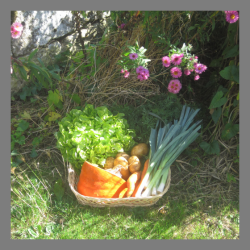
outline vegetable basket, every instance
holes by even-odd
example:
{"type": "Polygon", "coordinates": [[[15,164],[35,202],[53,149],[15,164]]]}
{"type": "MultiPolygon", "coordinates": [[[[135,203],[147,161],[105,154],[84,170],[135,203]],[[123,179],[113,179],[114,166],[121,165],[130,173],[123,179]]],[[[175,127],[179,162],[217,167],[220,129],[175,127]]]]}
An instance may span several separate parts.
{"type": "Polygon", "coordinates": [[[81,194],[77,192],[77,185],[79,178],[75,172],[74,169],[70,163],[68,166],[68,180],[70,188],[76,197],[77,199],[79,204],[92,206],[93,207],[107,207],[105,206],[112,207],[127,206],[131,207],[140,206],[150,206],[156,203],[168,190],[170,186],[171,178],[171,171],[169,168],[169,172],[165,187],[162,193],[159,194],[154,196],[143,197],[115,198],[98,198],[81,195],[81,194]]]}

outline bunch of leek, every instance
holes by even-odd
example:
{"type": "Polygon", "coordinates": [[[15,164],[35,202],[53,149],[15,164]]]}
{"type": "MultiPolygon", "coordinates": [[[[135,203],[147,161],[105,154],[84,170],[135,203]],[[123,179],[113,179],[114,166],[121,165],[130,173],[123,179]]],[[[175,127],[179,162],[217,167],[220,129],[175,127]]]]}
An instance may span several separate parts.
{"type": "Polygon", "coordinates": [[[198,130],[202,127],[197,125],[201,122],[201,120],[191,125],[195,116],[199,111],[199,109],[195,110],[191,109],[184,105],[180,116],[179,121],[174,119],[174,124],[170,123],[166,124],[161,118],[157,116],[159,118],[156,125],[155,129],[152,128],[149,140],[150,146],[149,166],[140,186],[135,196],[136,197],[145,197],[161,193],[164,189],[168,175],[169,169],[170,167],[179,156],[199,135],[198,130]],[[164,125],[162,128],[162,124],[164,125]]]}

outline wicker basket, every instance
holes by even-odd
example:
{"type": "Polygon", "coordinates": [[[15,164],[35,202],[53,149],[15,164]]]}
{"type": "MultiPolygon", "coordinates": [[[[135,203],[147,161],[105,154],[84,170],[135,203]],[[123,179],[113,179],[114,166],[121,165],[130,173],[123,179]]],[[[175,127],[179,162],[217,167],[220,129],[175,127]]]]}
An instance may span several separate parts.
{"type": "Polygon", "coordinates": [[[68,170],[68,179],[69,185],[72,191],[75,195],[79,203],[79,204],[92,206],[95,207],[103,207],[107,206],[111,207],[126,206],[132,207],[139,206],[150,206],[156,203],[168,190],[170,186],[171,178],[171,171],[169,168],[169,172],[164,191],[161,193],[155,196],[142,197],[136,198],[138,197],[120,198],[99,198],[84,196],[77,192],[77,185],[79,178],[76,174],[72,166],[69,163],[68,170]]]}

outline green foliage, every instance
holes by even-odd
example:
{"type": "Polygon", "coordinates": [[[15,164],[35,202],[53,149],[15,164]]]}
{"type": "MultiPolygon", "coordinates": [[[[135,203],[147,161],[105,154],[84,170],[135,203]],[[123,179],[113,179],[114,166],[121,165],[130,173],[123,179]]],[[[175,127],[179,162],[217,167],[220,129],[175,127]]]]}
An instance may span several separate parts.
{"type": "Polygon", "coordinates": [[[221,71],[220,70],[220,74],[224,79],[228,80],[235,81],[238,83],[239,83],[239,66],[231,65],[225,68],[221,71]]]}
{"type": "Polygon", "coordinates": [[[223,93],[222,91],[218,91],[213,98],[209,107],[209,109],[217,108],[222,106],[227,102],[227,98],[225,97],[223,97],[223,93]]]}
{"type": "Polygon", "coordinates": [[[135,135],[134,131],[128,128],[128,125],[126,120],[122,118],[125,114],[119,113],[114,116],[105,106],[94,108],[93,105],[87,104],[83,111],[79,110],[73,109],[59,122],[59,130],[55,135],[57,139],[57,146],[60,150],[65,160],[69,161],[78,172],[81,168],[82,164],[86,160],[99,165],[104,166],[106,158],[110,156],[114,156],[119,152],[129,151],[135,143],[132,137],[135,135]]]}
{"type": "Polygon", "coordinates": [[[50,108],[50,110],[54,111],[54,106],[55,106],[60,109],[62,109],[63,106],[62,101],[63,100],[58,89],[54,90],[56,91],[49,90],[48,93],[47,101],[48,101],[50,108]]]}
{"type": "Polygon", "coordinates": [[[200,147],[206,152],[204,153],[211,154],[215,154],[219,155],[220,151],[220,149],[219,144],[217,140],[215,140],[211,143],[208,143],[204,141],[200,143],[200,147]]]}
{"type": "Polygon", "coordinates": [[[239,132],[239,124],[234,124],[231,122],[229,123],[227,123],[222,131],[221,136],[222,139],[224,140],[228,140],[232,138],[234,136],[239,132]]]}
{"type": "Polygon", "coordinates": [[[175,119],[178,119],[182,108],[179,98],[164,94],[159,94],[161,95],[154,96],[150,98],[142,105],[138,100],[137,107],[126,105],[117,105],[115,104],[110,107],[110,110],[115,114],[120,112],[125,114],[125,118],[128,122],[130,128],[136,130],[136,136],[135,140],[138,142],[148,142],[149,137],[151,129],[156,126],[157,118],[148,114],[151,112],[157,115],[166,121],[171,121],[175,119]]]}

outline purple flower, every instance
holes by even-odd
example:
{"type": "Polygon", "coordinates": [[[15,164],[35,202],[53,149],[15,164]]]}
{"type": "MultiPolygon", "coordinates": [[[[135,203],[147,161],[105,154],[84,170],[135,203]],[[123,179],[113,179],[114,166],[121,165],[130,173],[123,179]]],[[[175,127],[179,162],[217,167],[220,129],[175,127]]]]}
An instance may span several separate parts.
{"type": "Polygon", "coordinates": [[[138,74],[137,78],[141,81],[145,80],[144,79],[142,75],[140,74],[138,74]]]}
{"type": "Polygon", "coordinates": [[[179,93],[179,92],[182,87],[182,86],[179,80],[175,79],[177,80],[171,80],[168,86],[168,91],[175,94],[179,93]]]}
{"type": "Polygon", "coordinates": [[[137,59],[138,58],[138,54],[136,53],[130,53],[129,56],[130,59],[133,60],[137,59]]]}
{"type": "Polygon", "coordinates": [[[139,74],[140,74],[140,72],[145,68],[142,66],[138,66],[136,69],[136,73],[139,74]]]}
{"type": "Polygon", "coordinates": [[[196,61],[193,65],[196,69],[197,63],[197,62],[196,61]]]}
{"type": "Polygon", "coordinates": [[[182,59],[184,56],[184,54],[182,53],[179,55],[182,59]]]}
{"type": "Polygon", "coordinates": [[[122,30],[124,28],[126,24],[124,23],[122,23],[120,27],[122,30]]]}
{"type": "Polygon", "coordinates": [[[197,64],[195,68],[195,72],[198,74],[201,74],[204,70],[204,65],[202,64],[197,64]]]}
{"type": "Polygon", "coordinates": [[[149,77],[149,71],[148,70],[144,68],[145,69],[142,69],[140,73],[141,75],[149,77]]]}

